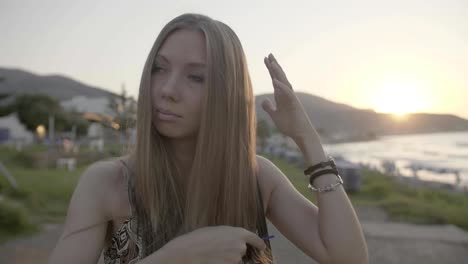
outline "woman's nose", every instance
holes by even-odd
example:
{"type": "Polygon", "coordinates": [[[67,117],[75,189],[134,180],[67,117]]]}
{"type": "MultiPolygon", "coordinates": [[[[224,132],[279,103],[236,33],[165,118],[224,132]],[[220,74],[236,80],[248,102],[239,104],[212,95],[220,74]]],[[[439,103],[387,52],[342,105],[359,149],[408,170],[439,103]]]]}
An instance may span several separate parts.
{"type": "Polygon", "coordinates": [[[164,98],[171,99],[174,101],[178,101],[179,97],[180,97],[179,92],[178,86],[179,84],[178,80],[179,80],[178,76],[174,74],[172,74],[162,86],[161,89],[161,96],[164,98]]]}

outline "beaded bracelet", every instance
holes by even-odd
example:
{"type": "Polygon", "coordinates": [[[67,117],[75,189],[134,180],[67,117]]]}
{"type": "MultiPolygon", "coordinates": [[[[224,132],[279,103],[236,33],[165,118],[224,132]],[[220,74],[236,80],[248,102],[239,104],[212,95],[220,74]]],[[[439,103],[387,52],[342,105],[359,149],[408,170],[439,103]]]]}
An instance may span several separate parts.
{"type": "Polygon", "coordinates": [[[324,187],[318,187],[320,188],[313,187],[310,183],[308,186],[309,189],[315,192],[320,192],[318,193],[324,192],[328,192],[335,191],[338,186],[343,184],[343,180],[342,179],[339,175],[335,175],[338,177],[338,181],[335,183],[328,185],[324,187]]]}
{"type": "Polygon", "coordinates": [[[343,184],[343,181],[338,172],[336,164],[333,158],[329,156],[327,161],[318,163],[319,164],[312,165],[305,170],[304,169],[304,174],[309,177],[309,183],[308,188],[315,192],[330,192],[335,190],[338,186],[343,184]],[[333,174],[337,176],[338,180],[336,183],[325,186],[326,187],[317,188],[312,185],[316,178],[326,174],[333,174]],[[331,169],[322,169],[327,167],[331,167],[331,169]]]}
{"type": "Polygon", "coordinates": [[[314,173],[315,174],[310,175],[309,180],[310,185],[313,185],[313,183],[317,177],[327,174],[331,174],[338,175],[338,170],[335,168],[332,169],[324,169],[314,173]]]}

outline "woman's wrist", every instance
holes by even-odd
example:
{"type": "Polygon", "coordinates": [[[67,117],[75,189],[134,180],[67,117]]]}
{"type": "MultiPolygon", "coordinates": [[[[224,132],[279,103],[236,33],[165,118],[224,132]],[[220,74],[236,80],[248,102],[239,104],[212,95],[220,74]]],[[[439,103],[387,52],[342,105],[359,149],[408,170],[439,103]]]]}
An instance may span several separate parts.
{"type": "MultiPolygon", "coordinates": [[[[312,166],[328,160],[327,156],[324,150],[322,145],[318,133],[312,128],[307,132],[292,139],[296,142],[303,155],[306,167],[312,166]]],[[[329,174],[321,175],[314,180],[314,187],[318,188],[322,188],[337,183],[337,176],[331,173],[329,174]]]]}
{"type": "Polygon", "coordinates": [[[326,161],[327,159],[326,155],[320,140],[319,136],[315,130],[312,128],[300,135],[293,138],[296,144],[302,152],[306,166],[306,167],[326,161]]]}

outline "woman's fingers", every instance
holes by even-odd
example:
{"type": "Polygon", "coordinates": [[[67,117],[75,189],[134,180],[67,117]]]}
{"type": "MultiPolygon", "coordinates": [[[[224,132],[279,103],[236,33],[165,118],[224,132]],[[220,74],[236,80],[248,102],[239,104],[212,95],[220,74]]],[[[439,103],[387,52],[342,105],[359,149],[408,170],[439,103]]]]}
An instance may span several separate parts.
{"type": "Polygon", "coordinates": [[[244,235],[243,237],[246,243],[259,249],[260,250],[264,250],[266,249],[266,245],[264,241],[256,234],[247,230],[245,230],[244,235]]]}
{"type": "MultiPolygon", "coordinates": [[[[276,79],[273,80],[273,85],[275,88],[275,96],[276,94],[280,97],[278,98],[281,98],[281,96],[285,96],[289,98],[293,95],[294,92],[292,90],[289,85],[286,84],[276,79]]],[[[277,98],[276,96],[275,98],[277,98]]]]}
{"type": "Polygon", "coordinates": [[[282,68],[277,61],[275,57],[271,54],[268,57],[269,64],[271,69],[270,70],[272,73],[273,71],[274,78],[275,78],[280,81],[289,86],[290,89],[292,89],[292,87],[289,82],[285,73],[282,68]]]}
{"type": "Polygon", "coordinates": [[[268,57],[265,57],[264,60],[264,62],[266,66],[272,80],[276,77],[275,76],[271,66],[271,62],[270,62],[268,57]]]}

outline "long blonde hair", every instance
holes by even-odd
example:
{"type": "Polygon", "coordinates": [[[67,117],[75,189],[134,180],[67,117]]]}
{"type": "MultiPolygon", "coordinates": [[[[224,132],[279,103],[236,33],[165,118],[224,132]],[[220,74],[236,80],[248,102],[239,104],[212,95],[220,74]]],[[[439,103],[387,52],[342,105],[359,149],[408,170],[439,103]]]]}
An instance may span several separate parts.
{"type": "MultiPolygon", "coordinates": [[[[205,226],[226,225],[242,227],[255,232],[258,220],[257,191],[256,135],[256,121],[252,86],[244,53],[240,42],[233,30],[223,23],[199,14],[185,14],[175,18],[164,27],[158,36],[147,58],[141,78],[138,101],[136,146],[129,157],[134,171],[134,188],[136,196],[137,218],[146,242],[145,255],[149,254],[177,236],[205,226]],[[155,57],[167,36],[179,29],[200,30],[205,35],[207,56],[207,71],[205,93],[203,97],[200,128],[198,132],[195,154],[190,175],[181,175],[174,162],[173,156],[166,140],[160,135],[152,124],[151,73],[155,57]]],[[[250,258],[247,263],[271,263],[270,256],[249,246],[248,251],[250,258]]]]}

